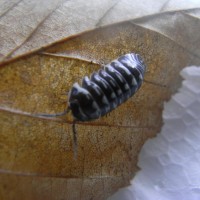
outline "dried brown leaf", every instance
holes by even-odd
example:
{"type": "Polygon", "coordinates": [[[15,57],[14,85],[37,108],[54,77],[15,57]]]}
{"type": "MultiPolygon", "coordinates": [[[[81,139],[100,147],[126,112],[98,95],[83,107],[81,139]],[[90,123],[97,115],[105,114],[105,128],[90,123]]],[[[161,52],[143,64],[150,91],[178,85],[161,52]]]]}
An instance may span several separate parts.
{"type": "MultiPolygon", "coordinates": [[[[0,197],[7,199],[104,199],[118,188],[125,185],[137,170],[137,155],[142,145],[146,139],[155,135],[162,125],[161,115],[163,103],[178,87],[180,83],[179,71],[186,65],[200,64],[199,47],[199,9],[193,9],[185,11],[166,12],[146,17],[143,11],[143,17],[98,28],[65,39],[53,45],[29,55],[17,59],[12,62],[2,63],[0,71],[1,80],[0,91],[1,121],[0,150],[0,168],[1,184],[0,197]],[[33,115],[33,113],[53,113],[60,112],[66,108],[66,95],[73,83],[79,81],[83,76],[88,75],[100,68],[100,63],[107,63],[119,56],[129,52],[135,52],[140,53],[146,62],[148,69],[145,77],[146,81],[136,95],[107,116],[95,121],[87,123],[81,123],[77,124],[78,138],[78,157],[76,162],[73,158],[72,137],[71,123],[73,118],[68,115],[62,118],[42,119],[33,115]]],[[[41,36],[32,40],[43,25],[41,25],[27,41],[36,46],[29,48],[25,47],[27,43],[19,43],[20,49],[16,45],[10,52],[5,49],[8,53],[13,52],[10,57],[23,54],[50,42],[60,39],[64,36],[48,38],[44,43],[40,43],[41,36]]],[[[112,1],[114,7],[101,18],[97,17],[99,25],[104,24],[108,16],[112,15],[110,22],[115,19],[112,12],[124,1],[112,1]]],[[[54,3],[49,12],[43,15],[43,19],[47,16],[47,20],[60,9],[58,2],[54,3]]],[[[7,7],[7,12],[2,12],[4,17],[24,1],[13,1],[7,7]]],[[[90,26],[84,25],[85,29],[78,29],[71,34],[94,28],[94,24],[90,26]]],[[[165,10],[172,1],[162,4],[162,9],[165,10]]],[[[81,4],[77,4],[76,9],[82,9],[81,4]]],[[[66,1],[67,5],[74,2],[66,1]]],[[[64,29],[63,23],[59,28],[64,29]]],[[[149,13],[156,12],[150,9],[149,13]]],[[[161,8],[159,2],[157,6],[161,8]]]]}

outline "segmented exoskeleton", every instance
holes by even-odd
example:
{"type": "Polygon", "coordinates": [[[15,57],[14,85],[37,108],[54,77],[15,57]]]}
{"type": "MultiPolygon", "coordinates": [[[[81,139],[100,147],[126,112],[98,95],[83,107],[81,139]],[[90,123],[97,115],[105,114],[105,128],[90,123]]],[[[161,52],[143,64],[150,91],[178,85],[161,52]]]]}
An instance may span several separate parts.
{"type": "Polygon", "coordinates": [[[69,94],[68,104],[71,111],[75,119],[79,121],[87,121],[97,119],[111,111],[124,102],[133,95],[139,89],[141,85],[143,80],[146,67],[142,59],[138,54],[131,53],[122,56],[108,64],[98,71],[93,73],[89,79],[86,75],[83,79],[81,87],[78,83],[74,83],[71,90],[69,94]]]}

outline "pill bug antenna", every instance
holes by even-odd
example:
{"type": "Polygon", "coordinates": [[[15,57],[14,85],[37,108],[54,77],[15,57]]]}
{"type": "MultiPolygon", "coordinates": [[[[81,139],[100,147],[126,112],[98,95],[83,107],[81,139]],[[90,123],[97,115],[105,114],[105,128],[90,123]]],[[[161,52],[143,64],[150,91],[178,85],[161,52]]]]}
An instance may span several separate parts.
{"type": "Polygon", "coordinates": [[[70,113],[71,108],[70,110],[70,107],[67,107],[63,112],[52,114],[48,114],[44,113],[34,114],[34,116],[41,117],[50,117],[48,118],[54,117],[63,116],[67,114],[69,111],[70,113]]]}
{"type": "MultiPolygon", "coordinates": [[[[160,87],[166,88],[169,87],[165,84],[163,84],[156,82],[145,79],[142,81],[145,82],[149,84],[150,84],[160,87]]],[[[147,68],[146,73],[146,74],[150,73],[150,70],[146,67],[147,68]]]]}
{"type": "Polygon", "coordinates": [[[158,83],[156,82],[151,81],[144,79],[143,81],[149,84],[155,85],[160,87],[167,88],[167,85],[158,83]]]}
{"type": "Polygon", "coordinates": [[[76,124],[77,120],[74,119],[72,124],[73,138],[73,146],[74,158],[76,161],[77,157],[77,147],[78,149],[77,137],[76,124]]]}

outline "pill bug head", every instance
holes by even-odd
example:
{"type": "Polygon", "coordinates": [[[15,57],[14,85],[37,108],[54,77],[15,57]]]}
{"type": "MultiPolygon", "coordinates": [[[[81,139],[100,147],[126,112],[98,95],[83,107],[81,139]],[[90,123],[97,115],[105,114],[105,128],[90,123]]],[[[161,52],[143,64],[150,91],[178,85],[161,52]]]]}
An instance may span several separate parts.
{"type": "Polygon", "coordinates": [[[72,87],[69,93],[68,98],[68,106],[72,113],[74,118],[77,119],[79,119],[81,121],[85,121],[87,120],[87,116],[83,114],[83,112],[80,105],[79,100],[83,95],[84,97],[84,93],[80,87],[78,83],[75,83],[72,87]]]}
{"type": "Polygon", "coordinates": [[[77,83],[75,83],[69,93],[68,104],[73,116],[76,120],[83,121],[87,121],[95,119],[98,119],[100,116],[100,112],[98,108],[98,106],[88,90],[87,90],[82,87],[77,83]]]}

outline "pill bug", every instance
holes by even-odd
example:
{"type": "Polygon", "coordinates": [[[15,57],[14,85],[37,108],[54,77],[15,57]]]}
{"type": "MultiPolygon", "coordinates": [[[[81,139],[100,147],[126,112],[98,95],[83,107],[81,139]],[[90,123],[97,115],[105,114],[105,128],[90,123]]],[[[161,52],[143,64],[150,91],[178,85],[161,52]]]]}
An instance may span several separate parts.
{"type": "Polygon", "coordinates": [[[68,105],[75,119],[79,121],[87,121],[97,119],[101,117],[110,112],[128,99],[139,89],[142,83],[146,67],[142,59],[138,54],[131,53],[122,56],[108,64],[98,71],[93,73],[89,79],[86,75],[83,79],[81,87],[78,83],[74,83],[69,93],[68,105]]]}
{"type": "Polygon", "coordinates": [[[74,143],[77,147],[77,140],[75,126],[76,121],[88,121],[97,119],[105,115],[110,112],[128,99],[135,94],[142,84],[146,67],[142,58],[137,54],[133,53],[129,53],[120,57],[119,58],[104,66],[97,72],[92,73],[90,78],[86,76],[82,79],[81,87],[76,81],[73,85],[68,95],[68,108],[64,112],[51,115],[45,114],[40,114],[40,115],[48,117],[65,115],[70,110],[74,118],[73,127],[74,143]]]}

